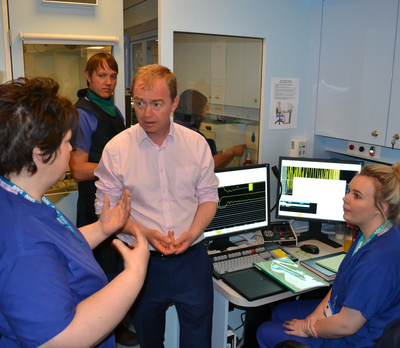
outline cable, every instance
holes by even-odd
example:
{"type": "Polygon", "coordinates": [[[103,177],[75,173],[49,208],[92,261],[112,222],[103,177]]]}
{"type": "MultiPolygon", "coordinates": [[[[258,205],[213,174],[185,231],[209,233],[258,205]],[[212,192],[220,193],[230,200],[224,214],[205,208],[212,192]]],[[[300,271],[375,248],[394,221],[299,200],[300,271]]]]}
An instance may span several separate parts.
{"type": "Polygon", "coordinates": [[[279,185],[279,193],[278,198],[274,206],[270,209],[270,213],[275,209],[280,200],[282,193],[282,184],[280,179],[280,175],[278,170],[276,166],[274,166],[271,168],[274,175],[278,181],[279,185]]]}
{"type": "Polygon", "coordinates": [[[245,322],[243,318],[243,316],[247,313],[244,312],[242,313],[241,314],[241,320],[242,324],[238,327],[235,329],[233,330],[236,331],[243,326],[244,326],[245,322]]]}

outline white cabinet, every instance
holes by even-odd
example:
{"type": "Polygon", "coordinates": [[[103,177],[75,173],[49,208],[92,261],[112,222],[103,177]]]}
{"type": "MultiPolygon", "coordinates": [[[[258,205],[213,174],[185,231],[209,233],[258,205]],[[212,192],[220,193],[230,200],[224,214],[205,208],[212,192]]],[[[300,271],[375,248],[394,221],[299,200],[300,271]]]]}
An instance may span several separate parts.
{"type": "Polygon", "coordinates": [[[245,63],[244,70],[245,74],[244,79],[244,97],[243,106],[247,108],[254,108],[258,109],[260,106],[261,82],[262,58],[262,39],[245,39],[245,63]]]}
{"type": "Polygon", "coordinates": [[[211,97],[210,92],[211,69],[210,62],[212,36],[208,35],[179,33],[174,33],[174,72],[177,77],[179,93],[181,93],[187,89],[195,89],[199,91],[207,97],[209,101],[211,97]]]}
{"type": "Polygon", "coordinates": [[[389,107],[398,5],[398,0],[325,0],[323,4],[322,35],[316,123],[316,134],[331,137],[350,140],[379,145],[385,145],[389,107]]]}
{"type": "MultiPolygon", "coordinates": [[[[393,76],[391,94],[389,113],[386,141],[386,146],[392,147],[391,141],[396,134],[400,134],[400,75],[400,25],[398,25],[397,30],[396,43],[395,58],[393,68],[393,76]]],[[[400,149],[400,140],[396,140],[394,148],[400,149]]]]}
{"type": "Polygon", "coordinates": [[[249,108],[254,108],[258,109],[260,106],[260,95],[262,56],[262,40],[260,39],[230,37],[227,39],[226,48],[226,105],[249,108]]]}
{"type": "Polygon", "coordinates": [[[226,68],[226,105],[241,107],[243,107],[244,103],[244,98],[245,72],[244,74],[245,66],[245,44],[243,38],[232,37],[227,39],[226,49],[227,53],[226,68]]]}

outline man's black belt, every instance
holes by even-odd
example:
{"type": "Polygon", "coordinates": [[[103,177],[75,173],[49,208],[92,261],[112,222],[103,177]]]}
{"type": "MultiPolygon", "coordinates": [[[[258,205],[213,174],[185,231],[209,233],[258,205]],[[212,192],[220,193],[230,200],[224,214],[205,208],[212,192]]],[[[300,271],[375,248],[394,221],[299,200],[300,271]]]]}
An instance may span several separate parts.
{"type": "Polygon", "coordinates": [[[178,254],[165,255],[162,253],[158,251],[152,250],[150,250],[150,256],[165,259],[171,259],[179,257],[188,253],[194,250],[199,248],[203,243],[204,245],[204,241],[203,240],[189,247],[184,253],[178,254]]]}

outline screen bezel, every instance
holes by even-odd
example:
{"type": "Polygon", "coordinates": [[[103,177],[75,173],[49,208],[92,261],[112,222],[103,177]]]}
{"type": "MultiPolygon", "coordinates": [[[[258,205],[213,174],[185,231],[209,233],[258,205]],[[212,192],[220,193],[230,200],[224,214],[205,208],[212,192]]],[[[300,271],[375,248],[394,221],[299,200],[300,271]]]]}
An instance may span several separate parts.
{"type": "MultiPolygon", "coordinates": [[[[266,187],[266,221],[256,226],[252,227],[248,226],[240,230],[226,232],[215,235],[207,235],[208,232],[204,232],[204,236],[206,241],[221,241],[222,239],[229,240],[230,237],[233,237],[244,233],[253,232],[261,229],[265,229],[270,223],[271,219],[270,218],[270,181],[269,164],[264,163],[262,164],[247,165],[242,167],[232,167],[221,169],[215,170],[215,174],[230,172],[243,172],[243,175],[245,175],[246,171],[253,169],[264,168],[266,172],[265,189],[266,187]]],[[[219,183],[218,188],[221,187],[219,183]]]]}
{"type": "MultiPolygon", "coordinates": [[[[360,172],[364,164],[364,162],[360,160],[349,160],[314,158],[306,158],[288,157],[281,156],[279,159],[279,173],[280,177],[279,180],[281,184],[282,162],[286,160],[302,162],[313,162],[328,163],[349,164],[360,165],[360,172]]],[[[315,222],[320,223],[330,223],[345,222],[344,218],[340,219],[329,219],[313,218],[308,216],[306,217],[301,217],[289,215],[286,215],[279,211],[279,207],[281,199],[280,189],[280,185],[278,185],[277,196],[277,203],[275,216],[280,219],[291,220],[307,221],[311,223],[315,222]]]]}

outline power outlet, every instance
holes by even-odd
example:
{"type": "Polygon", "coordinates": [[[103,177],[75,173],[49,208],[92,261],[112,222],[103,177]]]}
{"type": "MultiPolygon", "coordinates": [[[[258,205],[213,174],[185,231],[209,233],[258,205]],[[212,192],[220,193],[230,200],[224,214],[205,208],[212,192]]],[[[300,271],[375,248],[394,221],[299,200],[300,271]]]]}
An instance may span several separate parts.
{"type": "Polygon", "coordinates": [[[293,139],[291,140],[290,151],[290,157],[296,157],[303,158],[307,157],[307,139],[293,139]]]}

